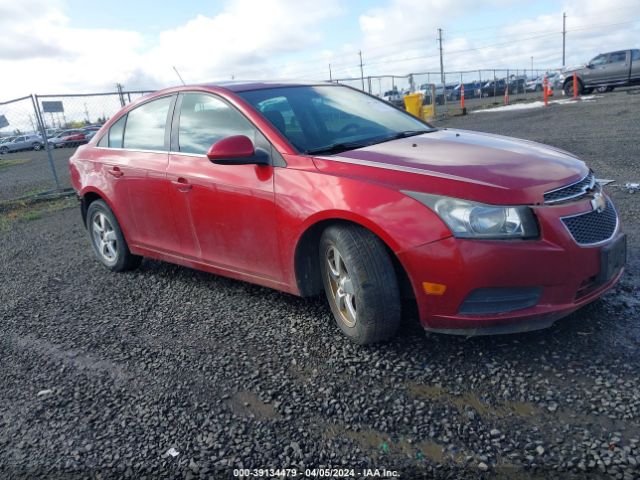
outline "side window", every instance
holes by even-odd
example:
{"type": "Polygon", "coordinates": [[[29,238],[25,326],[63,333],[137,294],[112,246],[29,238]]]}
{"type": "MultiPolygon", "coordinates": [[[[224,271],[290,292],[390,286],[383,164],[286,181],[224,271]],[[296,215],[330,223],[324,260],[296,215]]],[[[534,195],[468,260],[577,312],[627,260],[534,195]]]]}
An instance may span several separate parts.
{"type": "Polygon", "coordinates": [[[608,63],[618,63],[625,62],[626,58],[626,51],[617,51],[619,52],[614,52],[610,53],[608,63]]]}
{"type": "Polygon", "coordinates": [[[601,65],[605,63],[606,63],[607,57],[606,55],[602,54],[599,55],[592,59],[590,63],[593,65],[601,65]]]}
{"type": "Polygon", "coordinates": [[[172,97],[165,97],[144,104],[136,108],[128,113],[124,135],[123,147],[131,149],[152,150],[166,150],[165,145],[165,132],[167,116],[171,102],[172,97]]]}
{"type": "MultiPolygon", "coordinates": [[[[256,129],[244,116],[221,100],[211,95],[200,93],[187,93],[183,95],[179,121],[178,144],[179,152],[201,154],[205,154],[213,143],[228,136],[237,135],[246,135],[256,144],[256,129]]],[[[129,124],[127,124],[127,133],[129,130],[129,124]]]]}
{"type": "Polygon", "coordinates": [[[640,49],[636,49],[632,51],[632,61],[637,62],[635,61],[640,61],[640,49]]]}
{"type": "Polygon", "coordinates": [[[127,115],[124,115],[110,127],[108,135],[108,146],[111,148],[123,148],[123,139],[124,129],[127,117],[127,115]]]}

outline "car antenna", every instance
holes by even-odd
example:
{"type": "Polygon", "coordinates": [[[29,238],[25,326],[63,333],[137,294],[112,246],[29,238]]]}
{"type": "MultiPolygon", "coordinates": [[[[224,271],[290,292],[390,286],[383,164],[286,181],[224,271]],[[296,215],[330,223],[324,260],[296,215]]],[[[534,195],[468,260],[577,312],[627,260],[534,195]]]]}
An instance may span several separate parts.
{"type": "Polygon", "coordinates": [[[183,79],[178,71],[174,65],[173,67],[172,67],[178,76],[183,85],[186,85],[183,79]]]}

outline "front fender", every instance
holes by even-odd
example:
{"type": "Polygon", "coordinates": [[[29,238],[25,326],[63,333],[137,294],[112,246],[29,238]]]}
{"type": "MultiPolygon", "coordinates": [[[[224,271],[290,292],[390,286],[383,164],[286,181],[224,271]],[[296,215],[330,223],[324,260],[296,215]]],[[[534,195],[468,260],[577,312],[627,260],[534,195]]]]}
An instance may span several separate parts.
{"type": "Polygon", "coordinates": [[[451,236],[451,232],[435,213],[419,202],[395,189],[359,178],[330,175],[311,169],[300,170],[286,168],[278,170],[275,180],[275,191],[278,216],[279,239],[283,257],[284,277],[292,285],[296,285],[295,272],[295,253],[298,243],[305,233],[319,223],[329,220],[342,220],[359,224],[376,234],[396,255],[406,250],[451,236]]]}

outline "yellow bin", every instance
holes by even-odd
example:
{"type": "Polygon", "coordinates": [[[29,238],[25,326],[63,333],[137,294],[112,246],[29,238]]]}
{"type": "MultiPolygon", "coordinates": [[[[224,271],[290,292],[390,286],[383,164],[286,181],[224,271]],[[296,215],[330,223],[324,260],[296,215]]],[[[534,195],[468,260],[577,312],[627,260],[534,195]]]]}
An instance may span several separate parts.
{"type": "Polygon", "coordinates": [[[432,104],[429,104],[422,106],[422,116],[421,118],[426,121],[429,121],[433,119],[435,115],[435,106],[432,102],[432,104]]]}
{"type": "Polygon", "coordinates": [[[422,119],[422,107],[423,95],[420,93],[412,93],[404,96],[404,102],[406,111],[415,116],[422,119]]]}

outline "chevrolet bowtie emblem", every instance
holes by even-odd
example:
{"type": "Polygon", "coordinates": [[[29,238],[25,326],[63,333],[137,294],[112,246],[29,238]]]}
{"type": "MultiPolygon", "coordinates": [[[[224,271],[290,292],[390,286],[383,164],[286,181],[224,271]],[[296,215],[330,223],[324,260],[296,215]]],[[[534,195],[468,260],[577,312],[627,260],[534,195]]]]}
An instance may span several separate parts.
{"type": "Polygon", "coordinates": [[[603,212],[606,208],[606,200],[603,194],[599,192],[596,192],[591,200],[591,203],[593,210],[599,213],[603,212]]]}

